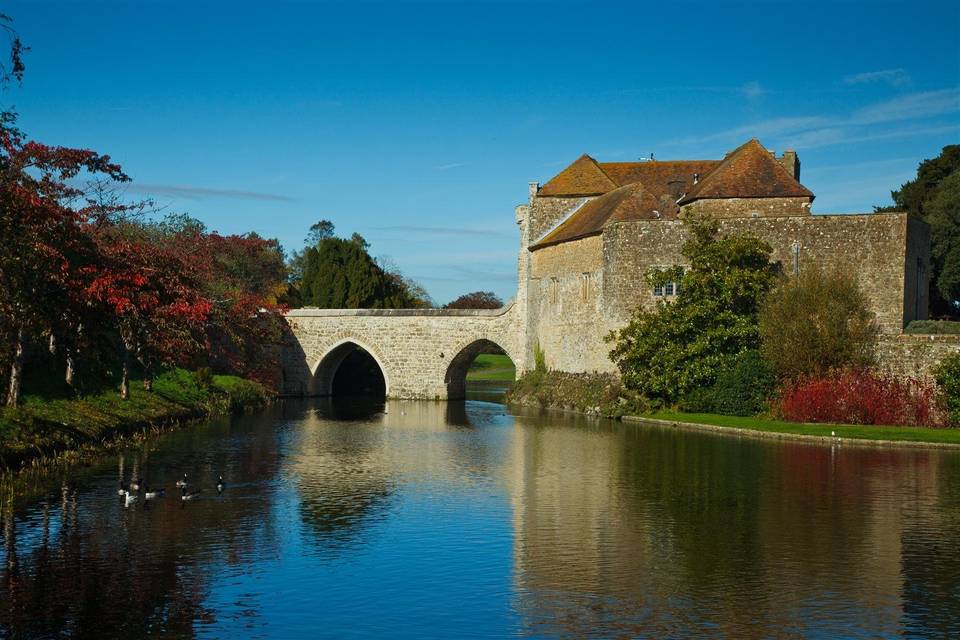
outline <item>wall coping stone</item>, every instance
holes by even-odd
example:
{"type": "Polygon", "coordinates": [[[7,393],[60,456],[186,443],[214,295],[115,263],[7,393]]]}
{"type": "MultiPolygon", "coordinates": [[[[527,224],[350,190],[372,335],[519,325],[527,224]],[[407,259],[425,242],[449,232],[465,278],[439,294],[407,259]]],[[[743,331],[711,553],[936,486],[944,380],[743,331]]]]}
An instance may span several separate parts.
{"type": "Polygon", "coordinates": [[[309,307],[288,310],[284,315],[289,318],[312,317],[357,317],[364,316],[387,317],[498,317],[506,315],[514,305],[514,300],[510,300],[504,307],[497,309],[441,309],[437,308],[423,309],[329,309],[309,307]]]}

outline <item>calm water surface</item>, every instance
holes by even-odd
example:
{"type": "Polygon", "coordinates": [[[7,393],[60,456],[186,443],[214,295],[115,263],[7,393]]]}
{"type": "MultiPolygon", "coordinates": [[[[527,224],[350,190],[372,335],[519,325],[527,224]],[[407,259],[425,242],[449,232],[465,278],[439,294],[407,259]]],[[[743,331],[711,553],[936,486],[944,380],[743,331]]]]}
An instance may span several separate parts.
{"type": "Polygon", "coordinates": [[[288,401],[267,412],[172,433],[100,463],[20,485],[28,496],[13,498],[5,487],[0,510],[0,637],[351,637],[461,638],[466,637],[960,637],[960,456],[957,452],[811,446],[627,425],[560,414],[512,414],[504,405],[476,400],[464,403],[288,401]],[[119,475],[142,477],[173,495],[126,508],[116,492],[119,475]],[[204,494],[184,505],[172,489],[183,471],[204,494]],[[229,484],[222,496],[213,488],[221,472],[229,484]]]}

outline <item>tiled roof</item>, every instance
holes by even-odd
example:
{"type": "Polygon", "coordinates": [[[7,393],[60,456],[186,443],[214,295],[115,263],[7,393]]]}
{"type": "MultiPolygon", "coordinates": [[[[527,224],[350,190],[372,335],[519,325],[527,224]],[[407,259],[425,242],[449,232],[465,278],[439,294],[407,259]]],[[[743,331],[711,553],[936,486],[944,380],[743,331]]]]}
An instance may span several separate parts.
{"type": "Polygon", "coordinates": [[[807,197],[813,198],[814,194],[803,186],[782,166],[780,162],[755,139],[752,139],[727,155],[725,159],[711,172],[690,189],[680,203],[681,205],[698,199],[721,198],[807,197]]]}
{"type": "Polygon", "coordinates": [[[599,195],[615,189],[618,185],[600,168],[595,160],[588,155],[584,154],[539,189],[538,195],[545,196],[584,196],[599,195]]]}
{"type": "Polygon", "coordinates": [[[588,201],[545,237],[531,248],[536,249],[601,233],[606,225],[618,222],[648,219],[676,219],[678,208],[669,195],[664,199],[659,198],[645,188],[643,184],[636,182],[608,192],[604,195],[588,201]]]}
{"type": "Polygon", "coordinates": [[[692,188],[694,181],[694,174],[704,177],[719,165],[722,161],[714,160],[693,160],[687,161],[611,162],[599,163],[600,168],[615,182],[621,186],[641,181],[646,188],[657,195],[672,194],[675,200],[692,188]]]}

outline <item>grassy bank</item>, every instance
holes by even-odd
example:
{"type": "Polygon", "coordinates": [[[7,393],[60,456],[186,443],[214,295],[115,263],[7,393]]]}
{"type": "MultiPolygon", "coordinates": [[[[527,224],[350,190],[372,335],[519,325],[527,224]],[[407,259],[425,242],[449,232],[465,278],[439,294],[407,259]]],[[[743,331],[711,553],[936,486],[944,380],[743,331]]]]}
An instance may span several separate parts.
{"type": "Polygon", "coordinates": [[[513,363],[508,356],[500,354],[479,354],[470,367],[466,376],[468,380],[479,381],[512,381],[515,379],[516,371],[513,363]]]}
{"type": "Polygon", "coordinates": [[[514,404],[571,410],[612,418],[636,417],[672,422],[682,422],[749,431],[819,437],[838,437],[865,440],[943,444],[960,444],[960,429],[938,429],[904,426],[888,426],[796,423],[759,417],[745,417],[700,413],[686,413],[674,411],[648,411],[639,399],[631,397],[615,376],[608,374],[573,374],[549,371],[528,373],[519,380],[508,394],[507,401],[514,404]]]}
{"type": "Polygon", "coordinates": [[[757,417],[744,417],[713,414],[673,412],[658,412],[638,415],[638,417],[675,422],[682,422],[762,432],[821,437],[838,437],[855,439],[954,444],[960,445],[960,429],[938,429],[904,426],[853,425],[831,424],[796,423],[757,417]]]}
{"type": "Polygon", "coordinates": [[[35,460],[49,457],[67,451],[104,444],[114,439],[152,427],[166,425],[181,421],[265,406],[270,400],[271,392],[257,383],[231,376],[200,376],[182,369],[176,369],[162,374],[155,379],[153,392],[147,392],[139,381],[133,381],[129,400],[122,400],[116,390],[112,389],[80,398],[50,398],[34,395],[26,395],[21,407],[0,409],[0,470],[15,470],[35,460]]]}

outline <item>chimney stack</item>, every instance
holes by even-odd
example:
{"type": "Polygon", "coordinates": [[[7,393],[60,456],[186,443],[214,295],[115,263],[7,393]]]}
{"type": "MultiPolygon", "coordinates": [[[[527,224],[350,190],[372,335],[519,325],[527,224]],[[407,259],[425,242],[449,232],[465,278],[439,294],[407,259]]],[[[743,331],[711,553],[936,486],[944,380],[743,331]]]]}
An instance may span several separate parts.
{"type": "Polygon", "coordinates": [[[539,182],[532,181],[528,183],[528,192],[529,202],[532,203],[534,198],[537,194],[539,192],[540,186],[539,182]]]}
{"type": "Polygon", "coordinates": [[[791,174],[793,178],[799,182],[800,178],[800,161],[795,151],[787,149],[778,160],[785,169],[791,174]]]}

